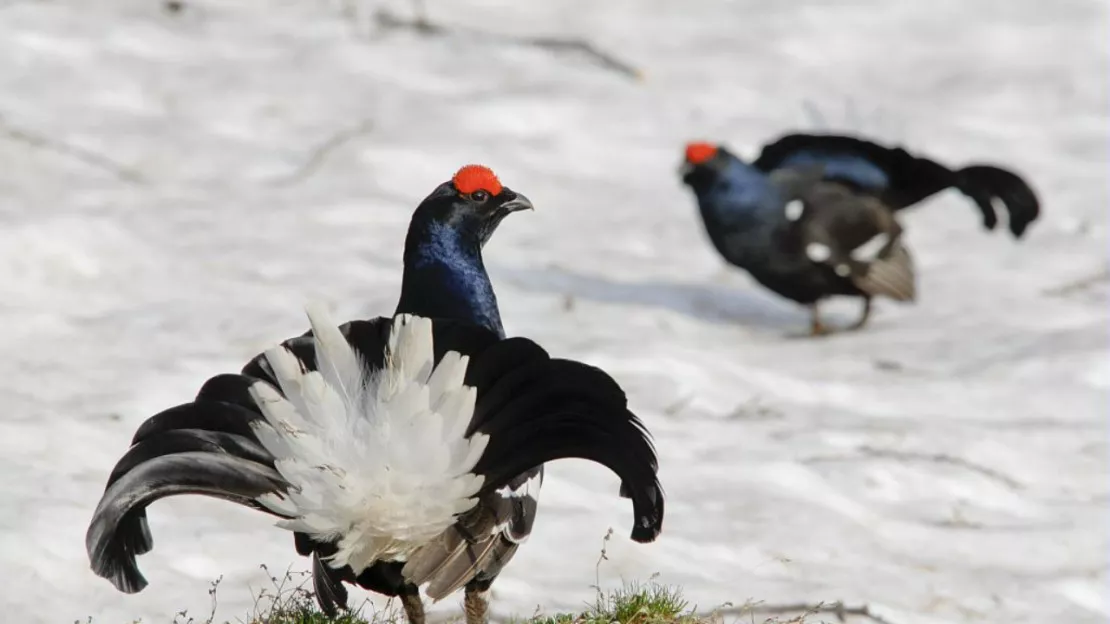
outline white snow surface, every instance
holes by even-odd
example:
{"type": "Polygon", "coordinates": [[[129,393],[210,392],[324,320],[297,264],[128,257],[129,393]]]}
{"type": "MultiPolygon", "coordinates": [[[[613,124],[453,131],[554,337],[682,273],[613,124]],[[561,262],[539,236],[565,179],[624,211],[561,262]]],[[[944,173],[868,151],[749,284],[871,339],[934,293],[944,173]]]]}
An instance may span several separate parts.
{"type": "MultiPolygon", "coordinates": [[[[308,569],[288,535],[262,514],[201,497],[178,497],[150,507],[155,550],[139,560],[152,585],[138,595],[122,595],[88,569],[83,535],[109,472],[138,424],[158,410],[189,400],[204,380],[305,329],[303,305],[324,298],[339,319],[389,314],[397,300],[404,229],[417,202],[464,163],[483,162],[538,208],[509,218],[485,250],[509,333],[534,338],[555,354],[601,365],[618,379],[657,440],[668,504],[663,534],[650,546],[628,541],[632,513],[612,474],[584,461],[551,464],[534,533],[493,588],[495,616],[579,608],[590,599],[603,534],[616,531],[597,573],[604,588],[657,575],[703,609],[743,601],[867,603],[894,624],[1105,622],[1110,615],[1108,590],[1107,307],[1105,282],[1060,292],[1058,287],[1106,270],[1108,9],[1103,0],[819,0],[710,2],[461,0],[430,3],[431,17],[460,30],[438,38],[373,27],[372,9],[409,15],[408,4],[325,3],[302,0],[188,0],[177,15],[148,0],[5,0],[0,8],[0,319],[8,328],[0,339],[0,493],[0,598],[5,622],[169,622],[178,611],[207,615],[209,583],[222,575],[217,617],[244,618],[270,569],[308,569]],[[948,162],[997,161],[1029,175],[1043,198],[1045,214],[1023,241],[984,232],[971,202],[949,191],[906,214],[907,238],[921,276],[917,305],[881,304],[866,332],[807,340],[807,314],[724,264],[706,242],[691,196],[674,174],[686,140],[723,140],[744,155],[783,132],[814,127],[802,104],[808,100],[835,129],[858,129],[948,162]],[[482,34],[583,36],[644,71],[639,82],[600,67],[585,56],[508,43],[482,34]],[[344,131],[356,135],[313,158],[316,149],[344,131]]],[[[831,322],[850,323],[856,303],[829,305],[831,322]]],[[[461,595],[434,605],[436,614],[458,614],[461,595]]]]}

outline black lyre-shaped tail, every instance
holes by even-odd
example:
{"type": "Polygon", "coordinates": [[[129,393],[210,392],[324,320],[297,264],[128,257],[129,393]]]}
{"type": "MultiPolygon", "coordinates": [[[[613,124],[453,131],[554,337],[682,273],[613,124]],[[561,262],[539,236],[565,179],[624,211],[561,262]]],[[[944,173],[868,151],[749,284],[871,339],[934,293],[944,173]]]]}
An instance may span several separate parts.
{"type": "MultiPolygon", "coordinates": [[[[808,163],[837,163],[854,162],[886,179],[879,187],[864,185],[862,189],[875,194],[894,210],[904,209],[948,188],[954,188],[971,198],[980,211],[984,227],[990,231],[997,226],[998,218],[995,202],[1000,202],[1008,213],[1009,229],[1019,239],[1040,214],[1039,200],[1029,183],[1015,172],[995,165],[977,164],[954,170],[929,158],[914,154],[901,147],[888,147],[866,139],[844,135],[797,133],[783,136],[764,147],[754,165],[764,171],[772,171],[801,157],[808,163]]],[[[833,179],[860,187],[860,181],[851,177],[843,178],[832,175],[833,179]]]]}
{"type": "Polygon", "coordinates": [[[265,510],[254,499],[264,494],[282,492],[286,484],[273,466],[273,459],[254,437],[249,425],[261,415],[247,408],[247,388],[252,379],[238,375],[223,375],[212,379],[203,387],[196,400],[164,411],[145,421],[134,436],[132,445],[114,467],[86,534],[86,545],[91,565],[95,573],[110,580],[121,592],[134,593],[142,590],[148,583],[137,567],[136,557],[151,550],[153,543],[146,518],[146,507],[160,498],[181,494],[202,494],[265,510]]]}
{"type": "Polygon", "coordinates": [[[490,488],[545,462],[566,458],[579,458],[593,461],[609,468],[621,479],[621,495],[632,500],[635,522],[631,534],[633,541],[650,542],[661,532],[664,509],[664,495],[657,476],[658,462],[651,439],[639,418],[629,410],[624,392],[610,376],[599,369],[579,362],[552,358],[536,344],[523,338],[512,338],[490,346],[468,372],[467,382],[481,389],[470,429],[490,435],[489,445],[475,469],[476,473],[485,475],[490,488]]]}

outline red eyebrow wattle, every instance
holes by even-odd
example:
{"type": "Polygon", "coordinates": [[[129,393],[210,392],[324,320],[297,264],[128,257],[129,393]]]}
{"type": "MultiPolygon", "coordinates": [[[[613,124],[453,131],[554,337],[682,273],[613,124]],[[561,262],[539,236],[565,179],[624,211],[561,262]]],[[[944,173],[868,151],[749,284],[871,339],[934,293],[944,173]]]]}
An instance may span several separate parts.
{"type": "Polygon", "coordinates": [[[502,190],[502,186],[497,177],[492,170],[485,166],[472,164],[462,167],[455,175],[452,180],[456,188],[460,193],[469,194],[479,190],[483,190],[494,196],[499,195],[502,190]]]}
{"type": "Polygon", "coordinates": [[[718,151],[717,147],[711,144],[703,142],[695,142],[687,145],[686,150],[686,160],[695,165],[703,163],[714,157],[718,151]]]}

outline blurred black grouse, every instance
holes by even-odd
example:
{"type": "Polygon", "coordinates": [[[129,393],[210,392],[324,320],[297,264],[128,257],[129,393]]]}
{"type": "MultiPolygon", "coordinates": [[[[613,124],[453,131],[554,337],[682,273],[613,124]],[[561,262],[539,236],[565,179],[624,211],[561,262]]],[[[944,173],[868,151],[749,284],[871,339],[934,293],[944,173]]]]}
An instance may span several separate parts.
{"type": "Polygon", "coordinates": [[[531,206],[527,199],[502,186],[489,169],[469,165],[430,194],[414,213],[405,245],[402,293],[395,317],[353,321],[337,326],[322,309],[309,307],[310,331],[252,359],[241,372],[209,378],[194,399],[153,416],[140,426],[127,453],[116,464],[87,532],[86,545],[93,570],[124,592],[135,593],[147,586],[135,559],[153,548],[145,508],[157,499],[176,494],[202,494],[228,500],[277,516],[279,526],[294,532],[297,552],[312,558],[315,593],[323,610],[332,615],[347,604],[346,581],[401,600],[411,624],[425,622],[419,586],[435,601],[464,587],[467,624],[487,621],[489,587],[532,529],[544,462],[564,458],[584,458],[607,466],[621,478],[621,495],[632,500],[634,515],[633,541],[651,542],[661,531],[664,507],[654,448],[642,422],[628,410],[624,391],[604,371],[578,362],[552,358],[537,344],[525,338],[505,338],[494,294],[482,262],[481,249],[505,215],[531,206]]]}
{"type": "Polygon", "coordinates": [[[682,171],[683,181],[693,189],[710,240],[727,261],[748,271],[758,282],[777,293],[811,308],[813,335],[827,332],[818,313],[818,302],[835,294],[864,298],[862,316],[850,329],[860,329],[869,319],[872,297],[882,295],[901,301],[912,301],[916,295],[912,260],[903,242],[895,213],[943,190],[954,187],[972,199],[982,212],[985,229],[997,226],[996,202],[1000,201],[1009,213],[1009,229],[1018,239],[1039,215],[1039,202],[1032,188],[1017,174],[992,165],[972,165],[954,171],[929,159],[853,137],[830,135],[791,134],[765,146],[756,161],[747,164],[723,147],[705,143],[689,143],[682,171]]]}

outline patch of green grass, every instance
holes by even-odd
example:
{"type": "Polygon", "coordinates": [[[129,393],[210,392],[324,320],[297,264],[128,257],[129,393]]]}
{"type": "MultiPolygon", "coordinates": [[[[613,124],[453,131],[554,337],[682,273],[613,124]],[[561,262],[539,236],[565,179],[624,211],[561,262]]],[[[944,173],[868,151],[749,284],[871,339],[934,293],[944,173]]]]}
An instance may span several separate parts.
{"type": "Polygon", "coordinates": [[[603,593],[599,591],[595,604],[581,613],[573,614],[564,613],[550,616],[536,615],[530,619],[513,622],[516,624],[697,624],[704,620],[692,611],[677,588],[650,583],[645,585],[631,584],[621,589],[603,593]]]}

